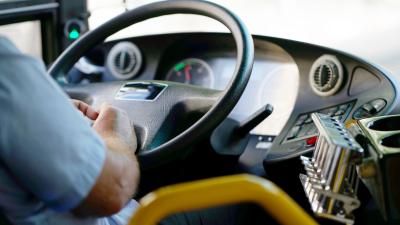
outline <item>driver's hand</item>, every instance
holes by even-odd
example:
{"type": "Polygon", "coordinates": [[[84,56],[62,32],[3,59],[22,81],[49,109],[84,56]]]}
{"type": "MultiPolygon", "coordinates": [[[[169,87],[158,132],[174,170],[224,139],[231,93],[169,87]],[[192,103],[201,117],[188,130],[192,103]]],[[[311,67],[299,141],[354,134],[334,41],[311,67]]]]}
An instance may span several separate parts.
{"type": "Polygon", "coordinates": [[[103,104],[101,107],[99,112],[89,105],[82,101],[73,99],[72,100],[73,103],[79,111],[81,111],[83,115],[94,121],[93,126],[94,130],[103,138],[107,145],[119,145],[117,148],[121,147],[128,148],[132,151],[135,152],[137,148],[137,141],[133,125],[130,120],[127,114],[124,110],[113,107],[108,104],[103,104]]]}
{"type": "Polygon", "coordinates": [[[94,122],[93,127],[100,135],[105,141],[107,145],[116,145],[122,148],[129,148],[129,150],[135,152],[137,148],[137,141],[133,125],[130,120],[127,114],[124,110],[114,107],[108,104],[103,104],[101,107],[97,117],[94,122]]]}
{"type": "Polygon", "coordinates": [[[137,146],[136,138],[134,130],[130,120],[126,112],[121,109],[115,108],[108,104],[103,104],[97,113],[91,106],[79,101],[73,101],[77,108],[87,117],[94,120],[92,127],[101,137],[106,145],[106,157],[100,174],[90,192],[86,197],[73,211],[77,216],[95,216],[100,217],[113,215],[126,206],[127,202],[131,200],[137,188],[140,176],[139,165],[135,153],[137,146]]]}
{"type": "Polygon", "coordinates": [[[82,101],[73,99],[72,100],[73,103],[79,111],[83,113],[82,114],[92,120],[96,120],[99,114],[94,108],[82,101]]]}

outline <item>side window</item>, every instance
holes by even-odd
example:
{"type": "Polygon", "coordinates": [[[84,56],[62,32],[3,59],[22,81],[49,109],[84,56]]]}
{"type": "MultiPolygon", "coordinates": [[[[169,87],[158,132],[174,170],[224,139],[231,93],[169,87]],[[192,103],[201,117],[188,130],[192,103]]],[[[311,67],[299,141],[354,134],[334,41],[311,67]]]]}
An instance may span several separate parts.
{"type": "Polygon", "coordinates": [[[4,25],[0,26],[0,36],[5,36],[14,43],[17,47],[19,49],[24,53],[33,56],[37,58],[42,58],[42,49],[41,34],[40,21],[29,21],[27,22],[23,22],[4,25]]]}

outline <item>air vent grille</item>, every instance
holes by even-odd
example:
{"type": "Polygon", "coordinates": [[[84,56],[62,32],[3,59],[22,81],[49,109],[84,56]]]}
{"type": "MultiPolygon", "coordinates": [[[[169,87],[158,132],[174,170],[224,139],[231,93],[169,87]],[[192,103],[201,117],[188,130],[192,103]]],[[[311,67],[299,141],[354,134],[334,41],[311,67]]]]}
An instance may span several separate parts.
{"type": "Polygon", "coordinates": [[[129,42],[120,42],[113,47],[110,51],[107,57],[107,66],[112,75],[117,79],[124,80],[132,78],[138,73],[141,66],[142,60],[141,54],[138,48],[133,44],[129,42]]]}
{"type": "Polygon", "coordinates": [[[129,74],[135,66],[137,64],[137,60],[135,56],[131,52],[124,50],[119,52],[118,52],[114,58],[114,66],[116,70],[122,74],[129,74]]]}
{"type": "Polygon", "coordinates": [[[317,94],[321,96],[329,96],[335,94],[339,90],[342,85],[343,81],[343,71],[342,66],[338,59],[334,56],[328,55],[323,55],[314,63],[310,72],[310,85],[313,91],[317,94]]]}

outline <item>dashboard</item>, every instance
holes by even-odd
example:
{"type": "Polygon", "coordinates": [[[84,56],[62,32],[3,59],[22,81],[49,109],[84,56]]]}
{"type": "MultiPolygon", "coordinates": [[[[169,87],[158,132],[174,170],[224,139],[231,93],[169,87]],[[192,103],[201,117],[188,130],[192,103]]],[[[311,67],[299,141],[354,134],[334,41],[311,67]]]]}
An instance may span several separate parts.
{"type": "MultiPolygon", "coordinates": [[[[318,112],[332,116],[343,122],[374,116],[398,112],[398,97],[397,93],[398,81],[392,78],[387,72],[357,57],[331,49],[299,42],[261,36],[253,36],[255,47],[255,60],[251,77],[244,93],[236,106],[229,116],[230,119],[240,122],[248,118],[268,103],[274,107],[273,113],[250,131],[248,142],[240,157],[242,161],[250,166],[261,162],[270,163],[299,156],[313,150],[317,130],[311,119],[311,113],[318,112]]],[[[182,33],[178,34],[166,34],[117,40],[103,43],[86,54],[67,75],[68,83],[108,82],[118,80],[165,80],[190,84],[212,89],[223,90],[229,83],[235,67],[236,57],[234,41],[229,34],[213,33],[182,33]]]]}

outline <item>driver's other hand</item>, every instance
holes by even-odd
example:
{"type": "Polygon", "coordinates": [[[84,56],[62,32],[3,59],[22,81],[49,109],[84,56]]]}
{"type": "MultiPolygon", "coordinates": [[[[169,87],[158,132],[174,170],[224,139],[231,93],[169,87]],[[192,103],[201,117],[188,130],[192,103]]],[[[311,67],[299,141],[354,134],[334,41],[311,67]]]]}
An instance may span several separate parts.
{"type": "Polygon", "coordinates": [[[135,153],[137,146],[137,142],[135,132],[132,124],[127,114],[127,112],[121,109],[117,108],[105,103],[101,107],[97,118],[94,122],[93,127],[100,135],[103,138],[107,145],[121,145],[120,147],[128,148],[135,153]]]}
{"type": "Polygon", "coordinates": [[[85,116],[92,120],[96,120],[99,114],[94,108],[82,101],[78,100],[72,99],[72,101],[76,108],[85,116]]]}

